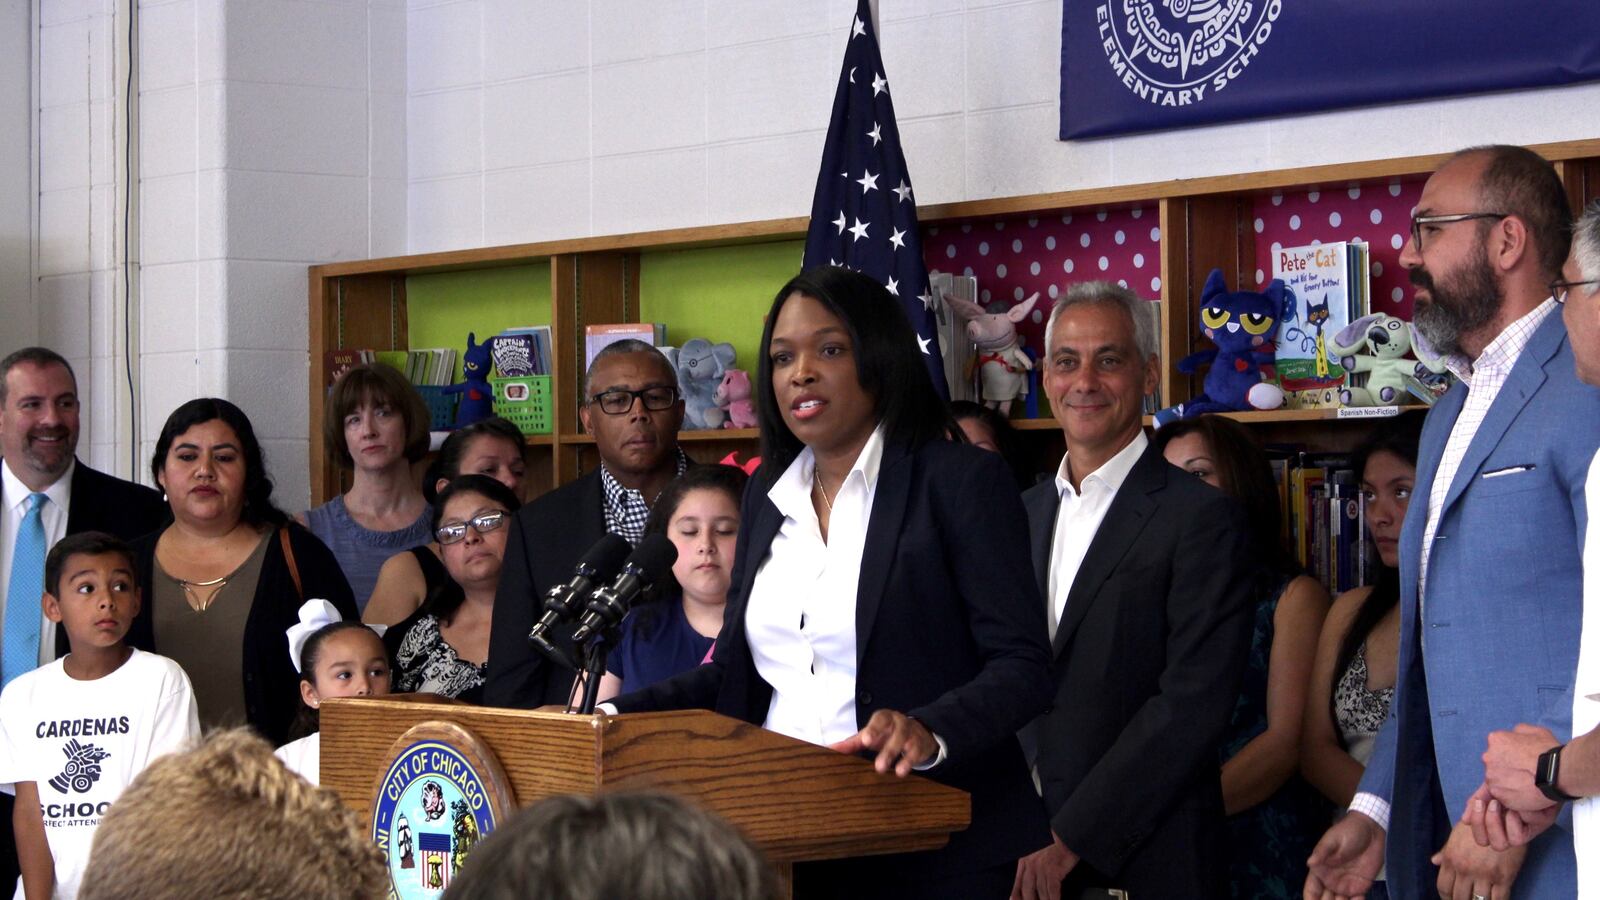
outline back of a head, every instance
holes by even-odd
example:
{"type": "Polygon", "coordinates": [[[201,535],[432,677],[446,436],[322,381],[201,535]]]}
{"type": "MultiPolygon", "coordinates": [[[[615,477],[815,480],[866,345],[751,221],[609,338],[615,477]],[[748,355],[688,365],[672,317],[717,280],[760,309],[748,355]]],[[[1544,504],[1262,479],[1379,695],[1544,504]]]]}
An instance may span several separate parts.
{"type": "Polygon", "coordinates": [[[618,794],[594,796],[562,796],[545,799],[518,814],[479,845],[445,895],[448,900],[753,900],[771,900],[778,895],[775,873],[735,827],[687,802],[664,794],[618,794]]]}
{"type": "Polygon", "coordinates": [[[83,900],[156,900],[160,898],[251,898],[257,900],[376,900],[385,896],[387,884],[380,851],[364,837],[356,814],[342,805],[331,791],[313,787],[283,766],[266,743],[244,729],[215,733],[195,750],[158,759],[139,775],[108,811],[97,830],[79,898],[83,900]]]}

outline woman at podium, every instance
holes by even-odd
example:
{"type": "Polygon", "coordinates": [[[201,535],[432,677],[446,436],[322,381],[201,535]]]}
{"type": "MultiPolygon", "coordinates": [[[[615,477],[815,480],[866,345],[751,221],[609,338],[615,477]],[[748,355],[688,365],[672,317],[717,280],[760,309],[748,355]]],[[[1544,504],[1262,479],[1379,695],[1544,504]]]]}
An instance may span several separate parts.
{"type": "Polygon", "coordinates": [[[778,293],[763,327],[758,385],[763,464],[746,493],[724,626],[709,664],[611,702],[620,712],[704,707],[809,742],[872,757],[879,771],[922,775],[971,793],[972,825],[941,850],[797,865],[796,897],[1004,898],[1012,886],[1016,860],[1049,839],[1045,819],[1015,734],[1050,702],[1044,610],[1034,580],[1023,508],[1012,475],[999,457],[950,439],[954,425],[928,374],[915,334],[896,301],[876,280],[830,266],[800,274],[778,293]]]}

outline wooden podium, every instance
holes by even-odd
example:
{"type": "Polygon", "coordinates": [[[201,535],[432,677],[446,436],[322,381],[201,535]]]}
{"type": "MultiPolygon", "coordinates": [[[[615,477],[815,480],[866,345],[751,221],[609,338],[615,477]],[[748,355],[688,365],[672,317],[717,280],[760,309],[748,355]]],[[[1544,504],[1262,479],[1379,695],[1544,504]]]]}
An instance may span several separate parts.
{"type": "Polygon", "coordinates": [[[321,782],[366,820],[391,747],[412,727],[425,722],[450,722],[475,734],[499,759],[518,807],[555,794],[627,790],[662,790],[690,798],[740,827],[787,877],[793,862],[933,849],[970,823],[970,799],[964,792],[921,778],[877,774],[869,761],[819,747],[706,711],[691,711],[581,716],[473,706],[405,696],[386,699],[330,700],[321,705],[321,782]]]}

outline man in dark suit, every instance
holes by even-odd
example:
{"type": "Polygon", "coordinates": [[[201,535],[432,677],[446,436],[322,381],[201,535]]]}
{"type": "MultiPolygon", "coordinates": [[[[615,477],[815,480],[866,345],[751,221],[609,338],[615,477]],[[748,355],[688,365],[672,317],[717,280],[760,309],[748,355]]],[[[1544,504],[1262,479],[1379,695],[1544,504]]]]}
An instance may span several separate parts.
{"type": "Polygon", "coordinates": [[[523,507],[513,519],[494,610],[484,697],[484,705],[525,708],[567,703],[576,674],[547,661],[528,642],[528,634],[541,610],[541,598],[551,586],[568,580],[575,564],[591,546],[608,532],[619,534],[636,544],[641,540],[649,507],[665,486],[688,465],[676,439],[685,411],[674,370],[659,350],[638,340],[625,340],[606,346],[589,365],[580,417],[586,431],[594,435],[601,464],[597,469],[523,507]]]}
{"type": "Polygon", "coordinates": [[[1043,385],[1066,438],[1067,453],[1053,482],[1041,483],[1025,494],[1037,578],[1046,603],[1054,663],[1054,705],[1025,732],[1053,832],[1053,844],[1021,860],[1013,896],[1022,898],[1101,897],[1116,889],[1133,898],[1206,898],[1226,895],[1219,745],[1236,700],[1250,639],[1249,570],[1243,514],[1232,500],[1165,461],[1141,431],[1142,399],[1157,383],[1153,319],[1147,306],[1128,290],[1106,282],[1075,285],[1051,310],[1043,385]]]}
{"type": "MultiPolygon", "coordinates": [[[[7,511],[0,528],[0,586],[11,584],[11,551],[28,494],[43,493],[49,498],[41,512],[46,538],[45,551],[64,535],[100,530],[129,541],[155,530],[167,520],[169,510],[156,490],[94,470],[74,458],[80,430],[80,399],[73,370],[64,358],[48,348],[28,347],[0,359],[0,454],[5,475],[0,480],[0,507],[7,511]]],[[[41,615],[40,654],[34,665],[66,653],[66,642],[41,615]]],[[[9,677],[11,664],[4,661],[9,677]]]]}
{"type": "MultiPolygon", "coordinates": [[[[80,423],[80,402],[74,373],[66,360],[54,351],[38,346],[15,351],[0,361],[0,475],[0,589],[0,618],[6,619],[6,649],[32,648],[11,659],[0,658],[7,679],[67,653],[66,636],[43,616],[39,591],[43,584],[43,553],[64,535],[94,530],[105,531],[129,541],[156,529],[166,520],[167,506],[155,490],[95,471],[75,459],[80,423]],[[43,495],[34,525],[43,539],[34,572],[17,570],[15,547],[35,494],[43,495]],[[17,626],[28,630],[18,639],[9,633],[17,626]]],[[[11,795],[0,795],[0,885],[11,885],[19,874],[11,832],[11,795]]]]}

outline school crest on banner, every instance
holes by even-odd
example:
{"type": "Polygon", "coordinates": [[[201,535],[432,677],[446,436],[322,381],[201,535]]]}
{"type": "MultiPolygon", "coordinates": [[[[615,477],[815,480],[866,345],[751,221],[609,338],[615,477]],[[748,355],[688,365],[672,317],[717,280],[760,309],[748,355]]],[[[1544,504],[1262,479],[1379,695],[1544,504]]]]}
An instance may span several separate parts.
{"type": "Polygon", "coordinates": [[[1444,95],[1554,85],[1600,79],[1600,3],[1589,0],[1410,0],[1404,3],[1324,3],[1313,0],[1063,0],[1060,137],[1066,139],[1151,130],[1444,95]]]}

